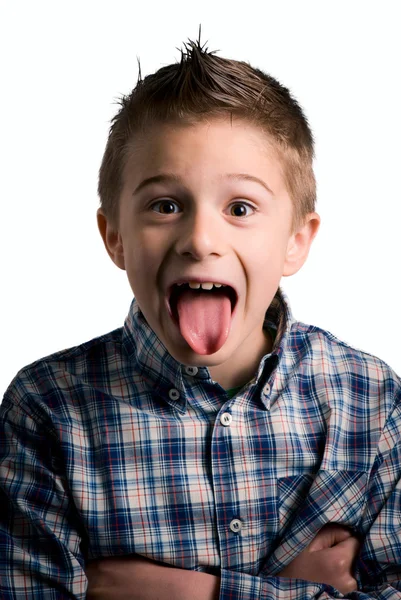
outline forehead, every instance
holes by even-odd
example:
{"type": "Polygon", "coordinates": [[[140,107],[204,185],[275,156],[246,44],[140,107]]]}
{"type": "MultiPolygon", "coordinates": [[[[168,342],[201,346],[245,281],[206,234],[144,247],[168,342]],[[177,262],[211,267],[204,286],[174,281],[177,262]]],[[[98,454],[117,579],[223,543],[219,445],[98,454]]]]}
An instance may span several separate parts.
{"type": "Polygon", "coordinates": [[[130,143],[124,171],[124,182],[136,187],[142,180],[167,172],[177,175],[180,180],[196,183],[206,179],[210,182],[220,181],[226,174],[244,174],[263,180],[275,194],[282,192],[284,183],[281,165],[271,139],[261,130],[245,121],[236,119],[231,122],[229,119],[215,119],[189,125],[177,124],[155,124],[140,135],[136,136],[130,143]]]}

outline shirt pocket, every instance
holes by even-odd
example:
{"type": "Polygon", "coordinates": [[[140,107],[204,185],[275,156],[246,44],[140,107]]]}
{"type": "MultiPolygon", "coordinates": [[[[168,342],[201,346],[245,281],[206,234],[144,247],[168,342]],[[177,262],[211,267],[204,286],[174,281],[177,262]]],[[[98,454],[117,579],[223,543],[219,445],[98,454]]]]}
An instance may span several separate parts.
{"type": "Polygon", "coordinates": [[[277,480],[278,515],[279,519],[279,532],[281,538],[283,533],[290,523],[296,517],[297,513],[308,494],[308,492],[313,482],[314,474],[304,474],[282,477],[277,480]]]}
{"type": "Polygon", "coordinates": [[[362,471],[326,470],[320,470],[316,475],[304,474],[291,477],[280,478],[277,485],[278,489],[279,516],[280,520],[280,535],[277,546],[262,569],[262,573],[272,575],[277,573],[296,557],[312,540],[323,526],[329,523],[340,524],[356,530],[362,518],[366,501],[367,473],[362,471]]]}

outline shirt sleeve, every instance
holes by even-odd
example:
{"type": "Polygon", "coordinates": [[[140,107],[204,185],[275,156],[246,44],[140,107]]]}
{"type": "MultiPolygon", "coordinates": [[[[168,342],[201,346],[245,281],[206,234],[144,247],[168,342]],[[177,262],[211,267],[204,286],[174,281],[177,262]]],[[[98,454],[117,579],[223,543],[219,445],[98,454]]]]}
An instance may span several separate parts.
{"type": "Polygon", "coordinates": [[[86,595],[87,581],[84,571],[84,560],[80,550],[82,538],[79,532],[79,518],[69,497],[67,483],[62,471],[62,457],[50,425],[43,414],[35,414],[34,402],[25,406],[7,392],[0,407],[0,522],[0,596],[3,600],[20,599],[83,599],[86,595]]]}
{"type": "Polygon", "coordinates": [[[221,576],[220,593],[219,600],[324,600],[348,598],[352,600],[401,600],[401,581],[388,584],[372,586],[344,595],[334,588],[328,585],[309,582],[301,579],[273,577],[264,578],[226,570],[221,570],[221,576]]]}
{"type": "Polygon", "coordinates": [[[348,598],[352,600],[401,600],[401,402],[399,397],[386,421],[377,444],[377,454],[369,478],[366,495],[366,503],[360,526],[362,541],[361,550],[356,562],[355,577],[358,583],[358,590],[344,596],[337,590],[329,585],[312,583],[301,579],[282,578],[275,576],[258,577],[227,570],[221,570],[220,600],[316,600],[336,598],[348,598]]]}

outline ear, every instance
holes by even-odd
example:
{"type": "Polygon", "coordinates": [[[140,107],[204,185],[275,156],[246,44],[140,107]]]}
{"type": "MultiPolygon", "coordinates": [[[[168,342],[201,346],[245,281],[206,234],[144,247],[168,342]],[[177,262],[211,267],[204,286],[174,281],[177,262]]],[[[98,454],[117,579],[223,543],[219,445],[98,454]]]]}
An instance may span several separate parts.
{"type": "Polygon", "coordinates": [[[111,223],[100,207],[97,212],[97,219],[98,227],[106,249],[113,262],[121,269],[125,270],[124,251],[121,236],[117,228],[111,223]]]}
{"type": "Polygon", "coordinates": [[[302,225],[292,234],[288,242],[286,255],[283,272],[283,276],[289,276],[294,274],[302,267],[306,260],[313,241],[319,229],[320,223],[320,216],[316,213],[309,213],[305,218],[302,225]]]}

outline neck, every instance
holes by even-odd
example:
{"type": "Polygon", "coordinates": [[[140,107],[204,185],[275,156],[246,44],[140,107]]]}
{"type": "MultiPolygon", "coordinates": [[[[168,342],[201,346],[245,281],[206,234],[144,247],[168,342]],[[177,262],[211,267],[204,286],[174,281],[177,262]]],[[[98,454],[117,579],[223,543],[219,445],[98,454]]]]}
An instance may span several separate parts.
{"type": "Polygon", "coordinates": [[[209,371],[213,380],[221,385],[224,389],[228,389],[243,386],[255,376],[261,360],[264,355],[271,352],[273,344],[272,339],[268,331],[262,329],[263,335],[258,345],[255,352],[253,352],[253,357],[249,360],[249,353],[245,352],[247,358],[244,362],[244,352],[231,356],[225,363],[213,367],[209,367],[209,371]]]}

